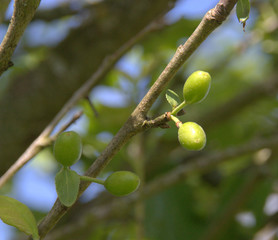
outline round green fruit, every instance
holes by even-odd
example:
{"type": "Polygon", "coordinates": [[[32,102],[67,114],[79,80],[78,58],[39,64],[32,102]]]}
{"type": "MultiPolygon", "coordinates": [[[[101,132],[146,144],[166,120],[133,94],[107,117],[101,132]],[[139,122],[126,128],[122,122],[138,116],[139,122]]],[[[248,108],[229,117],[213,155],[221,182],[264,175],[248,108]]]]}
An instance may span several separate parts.
{"type": "Polygon", "coordinates": [[[107,190],[114,195],[118,196],[122,196],[127,195],[133,192],[138,188],[140,184],[140,180],[138,176],[135,174],[131,172],[127,171],[118,171],[113,173],[105,180],[104,185],[107,190]]]}
{"type": "Polygon", "coordinates": [[[186,122],[179,127],[178,134],[178,139],[181,145],[185,148],[189,150],[201,150],[205,147],[206,143],[206,135],[202,127],[199,125],[193,122],[186,122]]]}
{"type": "Polygon", "coordinates": [[[187,104],[191,104],[200,102],[205,99],[209,91],[211,83],[211,77],[209,73],[202,71],[196,71],[189,76],[184,85],[183,90],[183,95],[184,99],[187,104]]]}
{"type": "Polygon", "coordinates": [[[77,162],[80,158],[82,151],[82,144],[80,136],[75,132],[74,131],[70,131],[59,134],[54,144],[54,150],[53,148],[54,155],[57,161],[61,163],[64,167],[70,166],[77,162]]]}

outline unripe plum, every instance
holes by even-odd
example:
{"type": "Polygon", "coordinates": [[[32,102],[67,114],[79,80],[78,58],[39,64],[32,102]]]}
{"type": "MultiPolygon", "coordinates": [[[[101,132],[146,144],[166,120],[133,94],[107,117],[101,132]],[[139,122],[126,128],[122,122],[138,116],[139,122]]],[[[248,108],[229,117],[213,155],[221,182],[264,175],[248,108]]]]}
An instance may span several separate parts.
{"type": "Polygon", "coordinates": [[[113,173],[105,180],[104,185],[107,190],[114,195],[118,196],[122,196],[127,195],[133,192],[138,188],[140,184],[140,180],[138,176],[135,174],[131,172],[127,171],[118,171],[113,173]]]}
{"type": "Polygon", "coordinates": [[[70,131],[59,134],[54,144],[53,152],[56,159],[59,162],[65,167],[70,166],[77,162],[80,158],[82,151],[82,144],[80,136],[75,132],[74,131],[70,131]]]}
{"type": "Polygon", "coordinates": [[[178,134],[178,139],[181,145],[185,148],[189,150],[201,150],[205,147],[206,143],[206,135],[202,127],[196,123],[194,122],[186,122],[179,127],[178,134]]]}
{"type": "Polygon", "coordinates": [[[211,77],[209,73],[202,71],[196,71],[189,76],[184,85],[183,90],[183,96],[186,103],[187,104],[191,104],[200,102],[205,99],[209,91],[211,83],[211,77]]]}

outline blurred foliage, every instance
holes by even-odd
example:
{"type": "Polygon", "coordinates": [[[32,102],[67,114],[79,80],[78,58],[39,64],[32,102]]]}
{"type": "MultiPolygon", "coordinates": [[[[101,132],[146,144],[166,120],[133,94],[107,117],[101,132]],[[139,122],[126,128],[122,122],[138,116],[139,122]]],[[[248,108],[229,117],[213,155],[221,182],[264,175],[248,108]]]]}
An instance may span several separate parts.
{"type": "MultiPolygon", "coordinates": [[[[274,1],[252,1],[250,20],[247,23],[246,32],[242,33],[242,28],[233,16],[210,36],[182,68],[168,87],[180,94],[185,80],[194,70],[208,71],[212,77],[212,88],[206,100],[199,104],[189,106],[185,109],[186,114],[179,119],[183,121],[197,121],[202,123],[207,134],[208,143],[205,149],[198,153],[186,151],[179,146],[176,126],[170,122],[171,129],[151,129],[133,138],[112,160],[100,177],[105,177],[108,172],[127,169],[134,171],[143,176],[142,187],[163,174],[167,174],[170,170],[178,169],[179,165],[192,161],[196,158],[209,156],[214,152],[221,152],[231,147],[235,149],[256,139],[267,139],[277,134],[278,110],[278,93],[277,89],[278,73],[277,69],[278,59],[278,2],[274,1]],[[239,96],[246,96],[248,90],[255,86],[266,91],[262,93],[254,92],[249,101],[240,102],[239,96]],[[225,110],[225,104],[237,99],[239,100],[227,118],[220,113],[225,110]],[[213,121],[205,122],[212,117],[213,121]]],[[[216,229],[216,234],[213,239],[229,240],[238,239],[255,239],[255,235],[266,226],[270,218],[264,211],[268,196],[277,192],[278,169],[277,164],[277,152],[275,148],[267,148],[270,156],[257,154],[262,150],[245,155],[239,155],[206,172],[192,174],[178,184],[158,193],[143,201],[144,207],[143,222],[138,221],[134,211],[124,211],[121,217],[111,215],[107,218],[94,219],[93,231],[83,232],[82,239],[116,239],[134,239],[163,240],[196,239],[209,240],[209,229],[216,229]],[[254,224],[247,221],[240,222],[237,217],[239,213],[251,213],[254,224]],[[256,178],[252,187],[246,191],[240,192],[252,177],[256,178]],[[239,194],[243,198],[229,214],[229,207],[234,204],[239,194]],[[138,229],[143,229],[144,238],[139,238],[138,229]],[[224,216],[225,221],[217,222],[224,216]]],[[[112,137],[116,134],[140,100],[170,60],[178,45],[184,42],[194,30],[200,20],[183,18],[148,36],[134,47],[122,60],[126,66],[119,64],[104,78],[100,85],[107,88],[100,99],[93,89],[89,99],[94,106],[93,110],[87,98],[79,102],[79,106],[83,109],[85,117],[82,124],[76,123],[81,133],[84,147],[80,172],[84,172],[104,149],[112,137]],[[116,90],[123,97],[115,107],[111,90],[116,90]]],[[[33,49],[29,47],[26,51],[19,51],[17,66],[5,77],[11,79],[16,75],[32,69],[42,59],[47,57],[47,47],[37,47],[33,49]]],[[[164,96],[160,96],[151,110],[149,117],[154,117],[171,110],[164,96]]],[[[74,234],[65,235],[58,239],[76,239],[74,234]]],[[[78,211],[73,210],[68,219],[75,219],[78,211]]],[[[78,208],[89,208],[87,203],[79,202],[78,208]]],[[[97,195],[88,200],[93,202],[102,195],[97,195]]],[[[65,221],[57,227],[57,231],[68,223],[65,221]]],[[[5,188],[7,194],[12,191],[12,186],[5,188]]],[[[272,226],[277,231],[277,220],[272,226]]],[[[43,212],[35,214],[41,216],[43,212]]]]}

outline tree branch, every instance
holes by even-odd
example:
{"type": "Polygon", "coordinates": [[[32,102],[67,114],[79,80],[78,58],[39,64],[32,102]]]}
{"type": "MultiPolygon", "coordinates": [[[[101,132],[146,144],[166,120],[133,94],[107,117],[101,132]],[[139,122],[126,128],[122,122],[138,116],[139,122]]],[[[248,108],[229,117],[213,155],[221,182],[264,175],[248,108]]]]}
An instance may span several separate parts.
{"type": "Polygon", "coordinates": [[[44,148],[52,144],[61,132],[65,131],[68,127],[79,119],[83,113],[82,110],[81,112],[77,112],[67,123],[60,128],[60,129],[54,136],[50,137],[50,134],[40,138],[36,139],[23,154],[8,170],[0,179],[0,188],[10,179],[13,177],[16,172],[20,169],[30,160],[44,148]]]}
{"type": "Polygon", "coordinates": [[[74,223],[68,224],[64,227],[62,227],[48,236],[47,239],[55,239],[66,235],[70,236],[76,229],[85,227],[85,225],[89,224],[93,225],[100,221],[104,221],[114,216],[117,209],[124,209],[128,212],[128,208],[133,206],[133,204],[137,201],[146,199],[175,185],[183,181],[192,174],[197,173],[199,174],[220,164],[243,155],[252,153],[264,148],[269,148],[277,146],[278,138],[276,135],[267,139],[256,139],[241,146],[226,149],[219,152],[213,152],[205,155],[207,157],[200,157],[195,159],[191,162],[180,165],[171,171],[164,174],[147,183],[140,193],[138,191],[126,198],[116,198],[112,200],[107,205],[107,201],[100,201],[99,204],[91,208],[89,212],[86,213],[86,215],[74,220],[74,223]]]}
{"type": "Polygon", "coordinates": [[[144,121],[142,125],[142,128],[146,129],[151,128],[156,128],[158,127],[163,128],[167,128],[171,127],[166,123],[169,121],[170,121],[169,115],[168,117],[169,112],[167,112],[153,119],[149,119],[144,121]]]}
{"type": "Polygon", "coordinates": [[[1,156],[6,161],[0,161],[0,175],[2,175],[19,157],[50,122],[74,93],[79,88],[96,72],[106,57],[114,53],[123,45],[151,22],[163,15],[167,12],[176,0],[154,0],[150,6],[149,0],[142,0],[135,3],[135,1],[101,1],[97,4],[93,4],[90,8],[84,9],[86,17],[82,15],[79,19],[81,25],[71,28],[66,37],[58,45],[46,49],[47,54],[40,55],[42,58],[31,69],[12,76],[12,81],[8,81],[5,91],[1,94],[0,109],[0,148],[1,156]],[[12,143],[14,151],[9,151],[12,143]]]}
{"type": "Polygon", "coordinates": [[[0,46],[0,77],[3,72],[13,65],[11,58],[16,47],[20,39],[29,23],[33,17],[40,3],[40,0],[28,0],[30,1],[22,0],[16,0],[14,6],[14,10],[13,15],[6,34],[0,46]]]}
{"type": "MultiPolygon", "coordinates": [[[[85,174],[87,176],[96,177],[100,172],[109,162],[112,158],[130,138],[140,131],[143,131],[143,124],[146,119],[146,115],[150,108],[166,85],[173,77],[178,70],[197,48],[209,35],[215,29],[225,20],[238,0],[220,0],[214,9],[208,11],[197,28],[185,44],[179,47],[175,55],[148,92],[136,108],[127,121],[108,145],[102,153],[94,162],[85,174]]],[[[39,233],[42,239],[47,233],[59,220],[67,211],[69,208],[63,206],[58,199],[48,214],[39,225],[39,233]]],[[[82,182],[80,186],[79,197],[90,184],[86,182],[82,182]]]]}
{"type": "Polygon", "coordinates": [[[196,29],[185,43],[184,45],[180,45],[177,50],[175,54],[169,63],[160,75],[156,81],[134,111],[133,115],[141,115],[145,116],[155,101],[161,93],[165,87],[170,81],[174,76],[179,69],[184,63],[200,45],[215,29],[221,25],[221,24],[227,17],[234,6],[238,0],[220,0],[218,4],[212,9],[207,12],[203,18],[201,22],[196,29]]]}
{"type": "Polygon", "coordinates": [[[83,86],[74,93],[74,94],[64,106],[50,123],[31,145],[27,149],[13,165],[9,169],[0,179],[0,188],[18,171],[29,161],[41,150],[44,145],[49,145],[50,141],[49,137],[51,133],[55,127],[59,122],[74,105],[81,99],[86,97],[91,89],[99,82],[121,57],[136,43],[148,33],[157,29],[161,27],[161,23],[154,21],[135,36],[127,42],[113,54],[109,57],[105,59],[99,68],[83,86]]]}
{"type": "MultiPolygon", "coordinates": [[[[229,119],[248,106],[249,106],[255,102],[272,95],[276,95],[278,87],[277,74],[273,74],[268,80],[253,85],[239,93],[228,101],[208,112],[203,115],[196,120],[194,120],[206,129],[216,126],[221,122],[225,121],[225,120],[229,119]]],[[[156,128],[158,127],[163,128],[167,128],[167,123],[170,119],[167,116],[167,112],[153,119],[148,119],[143,122],[143,128],[147,129],[150,128],[156,128]]]]}

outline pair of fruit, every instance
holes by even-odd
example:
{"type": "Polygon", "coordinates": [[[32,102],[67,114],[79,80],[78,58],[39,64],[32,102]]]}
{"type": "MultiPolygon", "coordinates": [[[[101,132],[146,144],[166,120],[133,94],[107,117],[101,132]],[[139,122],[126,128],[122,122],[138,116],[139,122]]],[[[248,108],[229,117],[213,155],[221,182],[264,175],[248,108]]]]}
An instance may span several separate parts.
{"type": "MultiPolygon", "coordinates": [[[[121,196],[129,194],[135,191],[138,187],[140,183],[138,176],[133,173],[126,171],[121,171],[113,173],[104,181],[93,178],[79,176],[78,174],[67,168],[79,160],[82,152],[82,144],[80,136],[76,133],[71,131],[60,134],[57,138],[54,145],[54,155],[57,161],[61,163],[64,167],[56,176],[56,188],[60,199],[59,193],[66,199],[70,198],[68,205],[74,202],[77,196],[80,179],[83,180],[100,183],[104,185],[106,189],[114,195],[121,196]],[[64,187],[70,180],[75,187],[73,195],[72,192],[64,192],[64,187]]],[[[197,71],[190,75],[184,85],[183,94],[184,101],[172,111],[172,118],[177,124],[179,128],[178,133],[178,138],[181,145],[190,150],[199,150],[203,149],[206,143],[206,135],[201,126],[193,122],[187,122],[183,124],[174,116],[179,111],[186,105],[201,102],[207,95],[210,89],[211,79],[210,75],[206,72],[201,71],[197,71]]],[[[168,99],[169,102],[175,102],[175,99],[168,99]]]]}
{"type": "Polygon", "coordinates": [[[77,179],[78,183],[74,185],[79,185],[80,179],[99,183],[103,184],[106,189],[111,193],[117,196],[122,196],[127,195],[135,191],[138,187],[140,183],[139,177],[135,174],[131,172],[127,171],[120,171],[112,173],[105,181],[103,181],[93,178],[86,177],[82,179],[82,176],[78,177],[74,171],[67,169],[67,168],[75,163],[80,159],[82,151],[82,144],[80,136],[76,132],[72,131],[60,133],[55,142],[53,150],[56,160],[61,163],[64,167],[61,172],[57,174],[58,178],[57,177],[58,181],[62,182],[71,175],[70,179],[77,179]]]}
{"type": "MultiPolygon", "coordinates": [[[[196,71],[189,76],[184,85],[183,90],[183,95],[184,101],[178,107],[171,112],[175,114],[186,105],[191,104],[198,103],[205,99],[209,91],[211,83],[211,77],[208,72],[200,71],[196,71]]],[[[206,135],[202,127],[196,123],[192,122],[187,122],[182,124],[176,117],[175,120],[179,129],[178,132],[178,139],[181,145],[185,148],[189,150],[201,150],[205,147],[206,143],[206,135]]]]}

